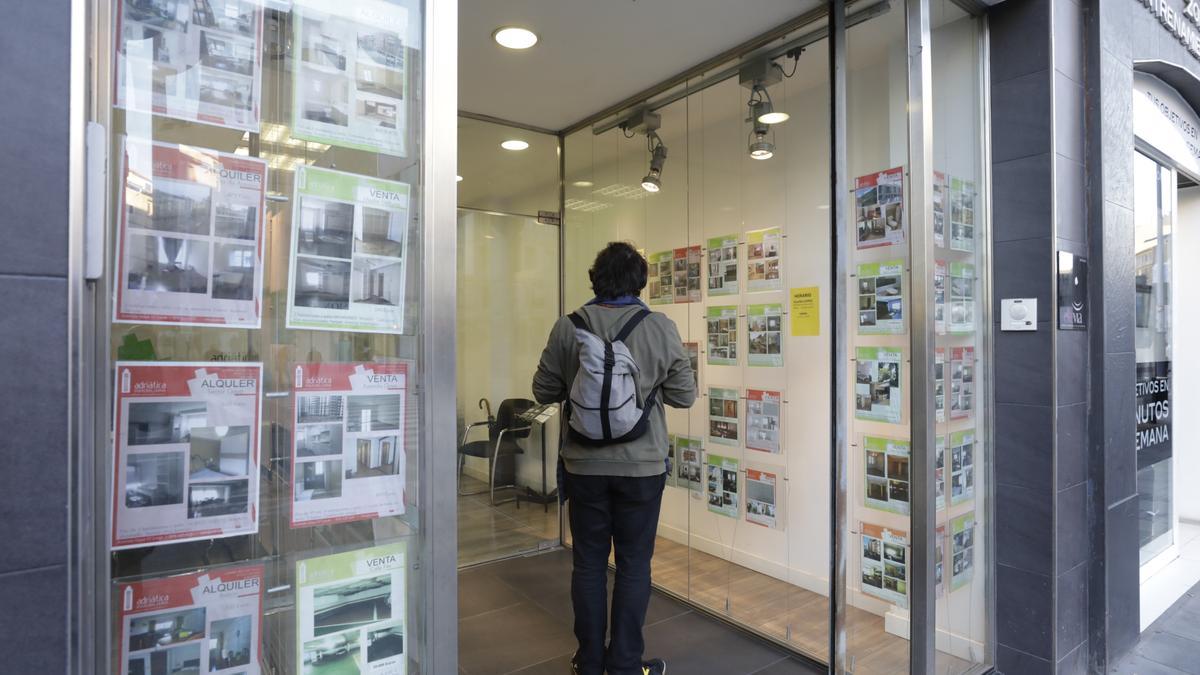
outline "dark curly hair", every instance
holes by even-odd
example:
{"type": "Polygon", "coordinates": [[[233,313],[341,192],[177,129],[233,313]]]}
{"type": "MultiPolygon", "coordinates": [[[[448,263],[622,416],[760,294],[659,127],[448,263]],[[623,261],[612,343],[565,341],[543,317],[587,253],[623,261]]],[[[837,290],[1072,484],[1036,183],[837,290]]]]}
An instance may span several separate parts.
{"type": "Polygon", "coordinates": [[[638,296],[647,283],[647,261],[631,244],[624,242],[611,242],[598,253],[589,272],[589,276],[595,296],[601,300],[611,300],[626,296],[638,296]]]}

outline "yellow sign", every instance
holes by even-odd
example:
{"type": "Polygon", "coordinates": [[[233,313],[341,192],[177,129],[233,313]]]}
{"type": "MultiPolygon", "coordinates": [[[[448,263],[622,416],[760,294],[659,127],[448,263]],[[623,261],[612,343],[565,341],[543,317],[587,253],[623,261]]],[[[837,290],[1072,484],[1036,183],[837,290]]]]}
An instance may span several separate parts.
{"type": "Polygon", "coordinates": [[[790,309],[791,319],[791,336],[818,336],[820,332],[820,316],[819,287],[805,287],[790,289],[791,305],[790,309]]]}

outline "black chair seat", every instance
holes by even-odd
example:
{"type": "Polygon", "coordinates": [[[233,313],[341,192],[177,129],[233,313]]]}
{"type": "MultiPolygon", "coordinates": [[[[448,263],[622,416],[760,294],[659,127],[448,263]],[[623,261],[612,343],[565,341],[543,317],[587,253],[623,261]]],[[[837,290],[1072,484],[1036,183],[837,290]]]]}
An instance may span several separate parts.
{"type": "MultiPolygon", "coordinates": [[[[469,456],[480,458],[491,457],[493,445],[490,441],[482,440],[469,442],[460,448],[460,453],[469,456]]],[[[499,451],[501,455],[510,454],[524,454],[523,448],[514,441],[507,438],[501,441],[499,451]]]]}

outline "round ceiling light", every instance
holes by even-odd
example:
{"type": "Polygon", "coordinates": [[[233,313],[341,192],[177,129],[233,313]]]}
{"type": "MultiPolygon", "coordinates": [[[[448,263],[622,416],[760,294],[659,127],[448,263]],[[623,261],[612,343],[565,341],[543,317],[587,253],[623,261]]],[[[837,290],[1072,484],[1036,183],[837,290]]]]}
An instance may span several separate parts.
{"type": "Polygon", "coordinates": [[[529,143],[523,140],[515,139],[509,139],[511,140],[506,140],[501,143],[501,148],[512,151],[521,151],[526,149],[529,147],[529,143]]]}
{"type": "Polygon", "coordinates": [[[786,121],[790,118],[790,114],[780,111],[771,111],[760,115],[757,119],[758,122],[769,125],[778,124],[786,121]]]}
{"type": "Polygon", "coordinates": [[[515,50],[520,50],[527,49],[535,45],[538,41],[538,36],[528,29],[512,26],[499,27],[493,34],[494,39],[500,46],[515,50]]]}
{"type": "Polygon", "coordinates": [[[456,182],[461,182],[463,179],[464,178],[460,175],[456,175],[456,182]]]}
{"type": "Polygon", "coordinates": [[[573,181],[572,186],[584,188],[587,187],[591,187],[595,184],[591,181],[583,180],[573,181]]]}

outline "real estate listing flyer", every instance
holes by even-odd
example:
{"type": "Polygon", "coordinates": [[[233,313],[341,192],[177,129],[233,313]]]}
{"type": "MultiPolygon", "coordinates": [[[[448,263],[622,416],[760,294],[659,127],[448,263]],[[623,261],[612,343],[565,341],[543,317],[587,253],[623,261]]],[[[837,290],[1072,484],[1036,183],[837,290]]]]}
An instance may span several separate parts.
{"type": "Polygon", "coordinates": [[[650,304],[681,304],[701,301],[701,247],[697,246],[685,247],[654,253],[647,257],[648,267],[648,296],[650,304]]]}
{"type": "Polygon", "coordinates": [[[296,169],[287,312],[287,328],[394,334],[403,331],[406,299],[407,236],[409,227],[410,185],[310,166],[301,166],[296,169]]]}
{"type": "Polygon", "coordinates": [[[732,518],[737,518],[739,511],[739,464],[738,459],[716,455],[709,453],[707,457],[707,493],[708,511],[732,518]]]}
{"type": "Polygon", "coordinates": [[[948,269],[949,273],[949,304],[948,331],[952,334],[969,334],[975,330],[975,268],[973,264],[958,262],[951,262],[948,269]]]}
{"type": "Polygon", "coordinates": [[[747,305],[748,347],[748,364],[752,367],[782,367],[784,362],[782,350],[782,323],[783,305],[779,303],[747,305]]]}
{"type": "Polygon", "coordinates": [[[121,675],[175,675],[207,673],[222,675],[255,675],[261,672],[264,568],[261,564],[207,570],[203,572],[151,579],[119,585],[118,637],[121,653],[121,675]]]}
{"type": "Polygon", "coordinates": [[[946,275],[947,267],[945,261],[936,260],[934,270],[934,302],[935,330],[938,335],[944,335],[946,331],[945,309],[946,305],[946,275]]]}
{"type": "Polygon", "coordinates": [[[707,239],[708,267],[708,296],[736,295],[739,291],[738,276],[739,263],[738,258],[738,235],[730,234],[707,239]]]}
{"type": "Polygon", "coordinates": [[[738,306],[709,306],[706,311],[706,324],[708,344],[707,355],[707,364],[712,365],[738,365],[738,306]]]}
{"type": "Polygon", "coordinates": [[[971,429],[949,433],[949,439],[951,463],[950,487],[951,495],[951,503],[956,505],[970,500],[974,497],[975,477],[974,471],[975,441],[975,430],[971,429]]]}
{"type": "Polygon", "coordinates": [[[945,173],[938,171],[933,171],[932,193],[933,197],[932,206],[934,240],[937,247],[945,247],[945,236],[946,202],[948,187],[945,173]]]}
{"type": "Polygon", "coordinates": [[[975,248],[975,211],[976,191],[974,182],[957,178],[951,178],[949,185],[951,232],[950,249],[958,251],[973,252],[975,248]]]}
{"type": "Polygon", "coordinates": [[[974,374],[975,366],[974,347],[955,347],[951,349],[951,360],[950,367],[951,381],[950,404],[950,419],[964,419],[969,418],[974,414],[975,402],[975,393],[974,374]]]}
{"type": "Polygon", "coordinates": [[[701,491],[703,471],[703,443],[701,438],[681,435],[675,435],[676,469],[676,486],[696,492],[697,494],[701,491]]]}
{"type": "Polygon", "coordinates": [[[936,422],[944,422],[946,418],[946,403],[945,380],[946,371],[945,354],[945,348],[937,347],[935,351],[934,379],[935,387],[935,394],[934,398],[935,408],[935,418],[936,422]]]}
{"type": "Polygon", "coordinates": [[[936,508],[939,511],[944,509],[946,504],[946,484],[945,461],[946,435],[937,435],[935,443],[935,486],[936,508]]]}
{"type": "Polygon", "coordinates": [[[907,588],[907,540],[905,532],[893,530],[885,527],[863,522],[861,526],[861,564],[862,592],[877,597],[900,607],[908,607],[907,588]]]}
{"type": "Polygon", "coordinates": [[[708,391],[709,409],[709,437],[712,442],[725,445],[738,445],[740,440],[739,419],[738,409],[739,405],[739,394],[738,389],[710,387],[708,391]]]}
{"type": "Polygon", "coordinates": [[[296,671],[301,675],[324,675],[328,673],[355,675],[405,675],[407,666],[406,644],[406,552],[404,544],[390,544],[298,561],[296,565],[296,671]]]}
{"type": "Polygon", "coordinates": [[[747,430],[745,446],[750,449],[777,454],[781,453],[781,420],[782,394],[777,391],[746,389],[746,422],[747,430]]]}
{"type": "Polygon", "coordinates": [[[944,594],[944,571],[946,528],[946,525],[939,525],[936,530],[935,539],[935,588],[937,597],[942,597],[944,594]]]}
{"type": "Polygon", "coordinates": [[[294,0],[292,17],[294,53],[298,54],[293,70],[293,114],[291,135],[295,138],[344,147],[397,156],[406,156],[408,90],[407,85],[407,47],[410,29],[406,7],[381,0],[364,0],[348,3],[337,0],[294,0]]]}
{"type": "Polygon", "coordinates": [[[668,487],[675,487],[679,484],[676,475],[677,460],[676,441],[676,434],[668,434],[668,453],[666,461],[666,476],[665,485],[668,487]]]}
{"type": "Polygon", "coordinates": [[[141,547],[158,543],[203,540],[258,532],[259,447],[262,388],[262,363],[117,361],[115,365],[113,468],[114,483],[111,546],[114,550],[141,547]]]}
{"type": "Polygon", "coordinates": [[[863,444],[865,455],[865,503],[867,507],[906,515],[910,513],[910,443],[905,440],[868,436],[863,436],[863,444]]]}
{"type": "Polygon", "coordinates": [[[855,203],[856,245],[859,250],[902,243],[904,239],[903,219],[903,167],[897,167],[888,170],[856,178],[854,191],[855,203]]]}
{"type": "Polygon", "coordinates": [[[904,260],[894,260],[889,262],[861,264],[857,268],[858,298],[858,332],[863,335],[876,334],[902,334],[904,330],[904,320],[902,282],[904,267],[904,260]]]}
{"type": "Polygon", "coordinates": [[[974,511],[950,520],[952,544],[952,567],[951,590],[957,590],[970,582],[973,576],[974,566],[974,548],[975,518],[974,511]]]}
{"type": "Polygon", "coordinates": [[[782,472],[779,468],[767,467],[758,468],[747,466],[745,483],[746,491],[746,521],[773,529],[778,529],[782,526],[781,515],[777,511],[782,472]]]}
{"type": "Polygon", "coordinates": [[[407,363],[314,363],[295,366],[294,387],[291,527],[297,528],[404,514],[406,469],[405,422],[407,387],[407,363]]]}
{"type": "Polygon", "coordinates": [[[751,292],[777,290],[782,289],[781,263],[782,231],[780,227],[764,228],[746,232],[747,250],[747,290],[751,292]]]}
{"type": "Polygon", "coordinates": [[[874,347],[856,347],[855,417],[861,420],[878,421],[892,423],[900,423],[903,407],[903,395],[901,383],[901,365],[904,359],[902,350],[896,348],[874,347]]]}
{"type": "Polygon", "coordinates": [[[700,372],[699,369],[700,362],[699,355],[700,354],[699,343],[695,342],[685,342],[684,347],[688,355],[690,367],[691,367],[697,391],[699,391],[700,372]]]}
{"type": "Polygon", "coordinates": [[[116,17],[114,75],[114,106],[132,111],[255,132],[260,130],[263,39],[263,3],[252,0],[212,0],[197,4],[187,0],[119,0],[115,10],[116,17]]]}
{"type": "Polygon", "coordinates": [[[113,322],[120,323],[260,327],[263,289],[263,230],[267,165],[262,160],[222,153],[204,148],[158,143],[127,137],[123,142],[122,179],[119,201],[113,322]]]}

